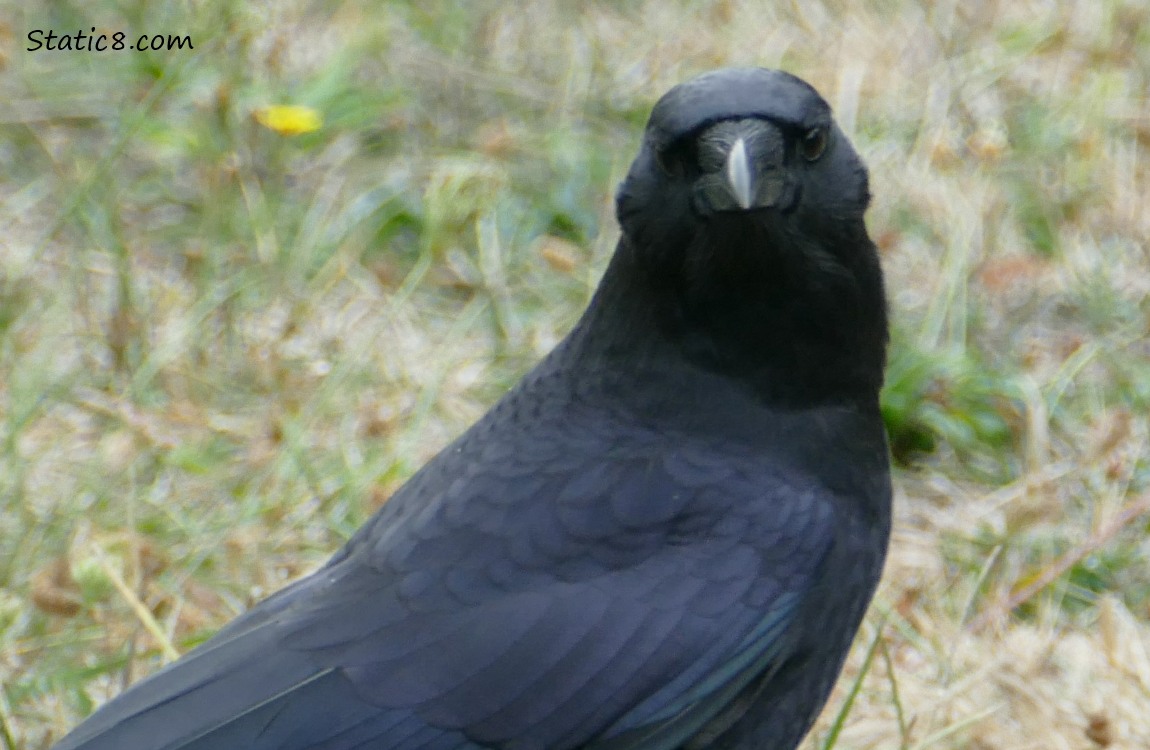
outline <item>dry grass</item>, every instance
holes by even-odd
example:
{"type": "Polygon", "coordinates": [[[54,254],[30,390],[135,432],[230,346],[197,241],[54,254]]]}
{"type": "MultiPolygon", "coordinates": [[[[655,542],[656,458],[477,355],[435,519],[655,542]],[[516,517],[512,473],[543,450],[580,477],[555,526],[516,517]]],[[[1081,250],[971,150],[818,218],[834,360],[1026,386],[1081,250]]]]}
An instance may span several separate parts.
{"type": "Polygon", "coordinates": [[[679,2],[472,4],[265,3],[243,7],[210,0],[188,3],[55,4],[42,15],[11,2],[0,4],[1,53],[0,322],[0,748],[42,748],[110,693],[200,640],[255,599],[319,564],[401,481],[471,420],[561,335],[584,303],[616,237],[610,201],[654,97],[685,76],[726,63],[782,66],[808,79],[826,95],[872,168],[872,232],[882,247],[897,326],[886,409],[899,461],[896,531],[885,580],[840,688],[807,746],[859,748],[1148,748],[1150,740],[1150,548],[1146,540],[1150,401],[1150,4],[1144,0],[817,3],[679,2]],[[195,52],[139,54],[23,52],[27,30],[88,28],[192,35],[195,52]],[[270,103],[309,104],[325,117],[321,131],[286,139],[258,125],[252,113],[270,103]],[[834,717],[854,684],[861,688],[832,743],[834,717]]]}

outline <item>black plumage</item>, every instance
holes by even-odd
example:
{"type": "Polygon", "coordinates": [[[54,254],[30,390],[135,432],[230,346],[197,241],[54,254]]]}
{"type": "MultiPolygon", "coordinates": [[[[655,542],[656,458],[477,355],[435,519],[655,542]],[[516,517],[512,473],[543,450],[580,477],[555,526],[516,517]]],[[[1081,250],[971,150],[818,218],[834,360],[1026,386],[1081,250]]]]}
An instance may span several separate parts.
{"type": "Polygon", "coordinates": [[[878,402],[886,349],[886,311],[879,262],[863,221],[869,198],[865,169],[815,89],[787,73],[762,69],[726,69],[677,85],[656,104],[637,158],[617,196],[622,237],[591,305],[571,334],[478,422],[419,471],[322,569],[255,606],[202,646],[108,703],[57,745],[58,750],[379,748],[385,750],[651,750],[796,747],[826,699],[880,575],[890,528],[889,470],[878,402]]]}

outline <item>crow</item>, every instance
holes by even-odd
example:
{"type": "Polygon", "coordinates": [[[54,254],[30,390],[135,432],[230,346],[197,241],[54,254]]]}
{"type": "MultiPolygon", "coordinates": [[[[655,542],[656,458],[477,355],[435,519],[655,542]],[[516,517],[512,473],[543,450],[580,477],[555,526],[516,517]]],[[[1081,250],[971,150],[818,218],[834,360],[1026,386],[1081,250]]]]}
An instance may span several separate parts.
{"type": "Polygon", "coordinates": [[[571,333],[474,425],[425,465],[321,569],[254,606],[202,645],[106,704],[60,742],[56,750],[278,750],[374,748],[380,750],[776,750],[796,748],[827,699],[881,574],[890,530],[890,473],[878,398],[887,354],[887,311],[879,260],[863,219],[870,200],[867,171],[820,95],[801,79],[775,69],[731,68],[705,74],[672,88],[654,106],[636,159],[616,195],[621,238],[589,306],[571,333]]]}

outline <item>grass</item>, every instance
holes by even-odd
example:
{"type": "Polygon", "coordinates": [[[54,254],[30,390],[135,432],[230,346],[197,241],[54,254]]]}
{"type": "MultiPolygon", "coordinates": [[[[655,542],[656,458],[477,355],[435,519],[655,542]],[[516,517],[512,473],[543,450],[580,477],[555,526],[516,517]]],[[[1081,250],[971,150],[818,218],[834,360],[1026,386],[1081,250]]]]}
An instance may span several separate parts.
{"type": "Polygon", "coordinates": [[[0,184],[0,572],[0,748],[43,748],[102,700],[202,639],[249,604],[318,565],[416,468],[471,421],[562,335],[586,301],[617,237],[610,203],[654,98],[683,77],[723,64],[779,65],[808,79],[826,95],[871,168],[875,201],[868,223],[882,250],[896,327],[884,407],[897,464],[896,530],[885,579],[838,690],[806,745],[811,748],[1132,748],[1150,745],[1150,460],[1150,211],[1150,3],[1140,0],[913,4],[904,0],[778,4],[746,2],[499,3],[264,3],[186,2],[54,3],[41,9],[0,0],[0,148],[6,165],[0,184]],[[195,50],[136,53],[23,51],[30,29],[72,33],[95,26],[108,32],[190,35],[195,50]],[[264,106],[305,105],[324,118],[320,130],[284,137],[256,121],[264,106]]]}

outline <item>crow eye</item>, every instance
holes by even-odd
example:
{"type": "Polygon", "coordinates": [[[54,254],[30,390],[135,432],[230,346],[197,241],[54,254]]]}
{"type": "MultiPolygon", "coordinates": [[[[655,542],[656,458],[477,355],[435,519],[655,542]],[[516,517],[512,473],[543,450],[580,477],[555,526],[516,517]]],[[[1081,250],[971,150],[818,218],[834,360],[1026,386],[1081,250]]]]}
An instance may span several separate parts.
{"type": "Polygon", "coordinates": [[[824,127],[816,127],[807,131],[802,137],[800,141],[800,149],[802,154],[805,159],[812,162],[818,160],[824,153],[828,144],[828,130],[824,127]]]}
{"type": "Polygon", "coordinates": [[[673,142],[655,153],[655,158],[660,168],[666,175],[676,180],[685,178],[697,171],[698,157],[697,145],[692,138],[683,138],[673,142]]]}

